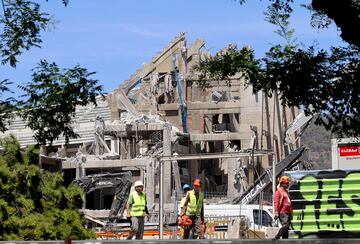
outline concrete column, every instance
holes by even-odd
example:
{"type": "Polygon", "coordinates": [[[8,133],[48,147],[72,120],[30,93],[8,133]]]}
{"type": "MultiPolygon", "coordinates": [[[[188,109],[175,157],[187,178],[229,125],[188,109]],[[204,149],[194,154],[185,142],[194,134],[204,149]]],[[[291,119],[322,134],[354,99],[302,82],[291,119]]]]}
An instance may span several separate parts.
{"type": "MultiPolygon", "coordinates": [[[[165,202],[170,202],[171,194],[171,162],[169,161],[165,161],[164,164],[164,198],[165,202]]],[[[164,125],[163,136],[163,154],[165,157],[169,157],[172,155],[171,138],[171,126],[168,122],[164,125]]]]}
{"type": "MultiPolygon", "coordinates": [[[[272,150],[273,150],[272,141],[271,126],[270,119],[269,104],[269,100],[267,96],[265,94],[264,98],[265,102],[265,110],[266,116],[265,114],[266,120],[266,128],[267,128],[266,132],[267,145],[267,149],[272,150]]],[[[273,157],[270,153],[268,156],[268,161],[270,165],[270,162],[272,166],[273,161],[273,157]]]]}
{"type": "MultiPolygon", "coordinates": [[[[159,226],[160,236],[159,234],[160,239],[163,239],[163,224],[164,218],[163,220],[164,212],[164,204],[165,202],[169,202],[171,195],[171,162],[169,161],[161,161],[160,164],[160,190],[159,219],[159,226]]],[[[163,135],[163,156],[165,157],[169,157],[172,155],[171,142],[171,126],[168,122],[164,124],[163,135]]]]}
{"type": "Polygon", "coordinates": [[[135,138],[132,138],[131,143],[131,152],[132,152],[131,154],[131,158],[135,158],[137,155],[136,140],[135,138]]]}
{"type": "Polygon", "coordinates": [[[239,163],[237,159],[233,159],[229,158],[231,159],[223,159],[227,166],[227,180],[228,184],[227,191],[227,196],[230,201],[232,201],[235,197],[239,196],[241,189],[241,182],[238,178],[237,184],[233,184],[235,183],[235,169],[236,171],[239,167],[239,163]]]}
{"type": "Polygon", "coordinates": [[[112,137],[111,142],[111,152],[113,153],[117,153],[118,155],[120,151],[119,148],[119,138],[117,137],[112,137]]]}
{"type": "Polygon", "coordinates": [[[42,155],[46,155],[47,153],[46,147],[43,145],[41,146],[40,147],[39,163],[39,167],[41,170],[42,166],[42,162],[41,157],[42,155]]]}
{"type": "Polygon", "coordinates": [[[248,171],[248,181],[249,185],[253,185],[254,183],[254,163],[251,158],[250,156],[248,159],[248,167],[247,165],[248,171]]]}
{"type": "Polygon", "coordinates": [[[116,153],[120,154],[120,141],[121,143],[120,138],[116,137],[115,150],[116,153]]]}
{"type": "Polygon", "coordinates": [[[82,163],[77,163],[76,168],[76,179],[79,179],[81,176],[81,171],[80,164],[82,163]]]}
{"type": "Polygon", "coordinates": [[[177,161],[173,161],[171,162],[172,166],[172,172],[174,177],[175,187],[176,200],[181,200],[182,196],[181,182],[179,170],[178,163],[177,161]]]}
{"type": "Polygon", "coordinates": [[[277,116],[278,132],[279,133],[278,135],[279,139],[278,137],[279,148],[278,148],[281,159],[284,158],[284,151],[287,151],[284,149],[283,138],[283,134],[284,136],[282,125],[281,111],[280,108],[278,93],[279,92],[275,91],[274,96],[276,107],[277,116]]]}
{"type": "Polygon", "coordinates": [[[100,144],[99,135],[95,134],[95,155],[98,155],[96,156],[100,155],[100,144]]]}
{"type": "Polygon", "coordinates": [[[151,208],[153,205],[155,201],[155,183],[154,172],[155,162],[152,158],[146,166],[145,185],[146,188],[145,189],[147,196],[148,207],[151,208]]]}
{"type": "Polygon", "coordinates": [[[131,140],[129,139],[125,139],[126,143],[125,147],[127,152],[126,153],[126,159],[131,159],[131,140]]]}
{"type": "Polygon", "coordinates": [[[126,140],[124,138],[120,138],[120,159],[126,159],[126,140]]]}

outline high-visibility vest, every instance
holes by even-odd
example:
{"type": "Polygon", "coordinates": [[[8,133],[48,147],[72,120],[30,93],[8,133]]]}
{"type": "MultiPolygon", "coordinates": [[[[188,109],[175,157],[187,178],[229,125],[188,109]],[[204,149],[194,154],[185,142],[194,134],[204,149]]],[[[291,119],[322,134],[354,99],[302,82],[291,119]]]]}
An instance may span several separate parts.
{"type": "Polygon", "coordinates": [[[143,192],[140,196],[135,190],[132,194],[133,198],[133,202],[131,206],[130,215],[136,217],[145,216],[146,198],[146,194],[143,192]]]}
{"type": "Polygon", "coordinates": [[[186,196],[182,198],[180,204],[180,206],[178,210],[178,215],[180,215],[184,206],[186,198],[186,196]]]}
{"type": "Polygon", "coordinates": [[[189,193],[190,200],[187,205],[186,211],[186,215],[189,216],[194,216],[194,215],[198,216],[201,214],[201,210],[203,205],[203,200],[204,196],[202,192],[199,193],[199,196],[197,202],[195,192],[194,190],[190,190],[189,193]]]}
{"type": "Polygon", "coordinates": [[[180,208],[183,208],[185,203],[186,197],[186,196],[181,199],[180,208]]]}

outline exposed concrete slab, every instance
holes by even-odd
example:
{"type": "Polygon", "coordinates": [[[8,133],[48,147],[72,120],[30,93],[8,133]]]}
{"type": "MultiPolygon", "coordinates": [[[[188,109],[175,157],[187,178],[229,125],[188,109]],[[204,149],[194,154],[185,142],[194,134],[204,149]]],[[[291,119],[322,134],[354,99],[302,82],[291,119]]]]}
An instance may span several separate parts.
{"type": "Polygon", "coordinates": [[[190,134],[190,140],[193,141],[224,141],[235,140],[239,140],[243,138],[243,136],[239,133],[234,133],[228,132],[230,133],[219,133],[201,134],[190,134]]]}
{"type": "Polygon", "coordinates": [[[134,132],[144,131],[148,132],[151,131],[158,131],[163,130],[163,124],[159,123],[140,123],[136,124],[129,124],[131,125],[123,124],[106,124],[105,129],[105,133],[116,132],[134,132]]]}
{"type": "MultiPolygon", "coordinates": [[[[83,168],[104,168],[125,167],[137,167],[146,166],[150,161],[150,159],[131,159],[125,160],[127,159],[122,159],[120,160],[90,160],[83,164],[83,168]]],[[[66,161],[62,163],[62,168],[64,169],[68,169],[77,168],[78,163],[74,162],[66,162],[66,161]]]]}
{"type": "MultiPolygon", "coordinates": [[[[192,160],[198,160],[217,159],[232,158],[247,157],[252,156],[251,152],[234,152],[230,153],[221,153],[223,154],[215,153],[213,154],[209,153],[193,155],[188,155],[172,157],[163,157],[159,160],[164,161],[171,161],[192,160]]],[[[256,150],[256,152],[254,152],[253,156],[256,157],[261,156],[265,156],[273,153],[272,151],[262,150],[256,150]]]]}
{"type": "MultiPolygon", "coordinates": [[[[242,107],[240,101],[232,101],[230,102],[217,102],[219,103],[211,102],[188,102],[187,105],[188,111],[190,110],[194,110],[213,109],[223,109],[238,108],[242,107]]],[[[160,111],[171,110],[177,110],[177,109],[179,105],[175,103],[171,103],[173,104],[161,104],[159,105],[159,109],[160,111]]]]}
{"type": "Polygon", "coordinates": [[[212,109],[203,110],[204,114],[210,115],[221,114],[239,114],[241,109],[242,108],[229,108],[231,109],[224,108],[226,109],[222,109],[220,110],[216,109],[210,110],[212,109]]]}

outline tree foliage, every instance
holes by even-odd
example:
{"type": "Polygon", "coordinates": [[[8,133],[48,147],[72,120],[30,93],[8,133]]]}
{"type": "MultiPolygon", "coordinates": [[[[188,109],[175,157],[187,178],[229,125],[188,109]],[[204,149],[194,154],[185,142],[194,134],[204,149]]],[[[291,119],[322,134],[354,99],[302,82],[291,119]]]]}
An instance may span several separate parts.
{"type": "Polygon", "coordinates": [[[263,78],[257,81],[248,82],[253,86],[255,91],[260,90],[266,91],[270,96],[273,91],[279,91],[284,104],[290,106],[303,106],[305,112],[309,114],[321,114],[322,116],[317,118],[317,123],[323,125],[327,128],[340,135],[358,135],[360,132],[356,125],[360,122],[360,105],[359,101],[360,95],[359,83],[360,73],[360,57],[359,52],[352,47],[340,48],[332,48],[330,53],[323,50],[316,51],[313,46],[305,50],[300,49],[294,50],[290,48],[282,48],[279,46],[275,46],[268,52],[266,57],[263,59],[264,63],[263,78]]]}
{"type": "Polygon", "coordinates": [[[25,93],[24,97],[26,98],[21,107],[20,115],[26,120],[27,126],[35,132],[34,137],[39,144],[45,145],[51,143],[62,135],[65,137],[67,143],[69,139],[78,137],[73,128],[73,119],[75,115],[76,106],[84,106],[90,103],[96,104],[96,96],[100,95],[102,90],[102,86],[97,85],[98,81],[89,77],[95,73],[90,72],[78,65],[73,68],[67,69],[61,69],[54,63],[49,63],[43,59],[34,70],[32,77],[32,81],[25,84],[25,86],[20,86],[25,93]]]}
{"type": "MultiPolygon", "coordinates": [[[[68,143],[70,138],[75,138],[78,136],[74,131],[72,125],[72,120],[75,114],[75,109],[77,105],[84,106],[90,103],[96,104],[95,97],[101,93],[102,87],[96,84],[98,81],[89,77],[95,73],[86,70],[78,65],[73,68],[65,69],[61,69],[54,63],[49,63],[45,60],[41,60],[38,66],[34,70],[32,81],[20,86],[25,93],[23,97],[24,101],[18,101],[13,98],[10,98],[0,101],[0,132],[7,130],[6,126],[13,117],[15,111],[26,120],[27,126],[31,128],[35,132],[34,139],[40,144],[51,143],[63,135],[68,143]]],[[[24,51],[28,50],[33,47],[40,47],[42,42],[41,35],[41,31],[45,30],[51,21],[48,13],[41,11],[40,4],[35,1],[27,0],[1,0],[2,9],[3,14],[0,14],[0,49],[1,61],[2,65],[9,64],[15,69],[18,57],[24,51]]],[[[10,91],[7,85],[11,83],[7,79],[0,83],[0,95],[10,91]]],[[[61,0],[66,7],[69,4],[69,0],[61,0]]]]}
{"type": "Polygon", "coordinates": [[[360,129],[358,125],[360,122],[360,53],[357,48],[352,46],[339,48],[332,48],[330,52],[323,50],[316,50],[313,46],[306,49],[295,49],[288,45],[283,46],[278,45],[271,48],[264,58],[259,60],[246,58],[242,61],[235,61],[228,57],[235,57],[244,58],[242,55],[243,50],[230,49],[223,55],[217,55],[213,58],[203,61],[196,69],[200,71],[201,77],[207,77],[207,79],[226,79],[234,75],[235,73],[240,72],[245,76],[246,84],[253,87],[254,92],[263,91],[270,97],[275,92],[279,93],[283,104],[289,106],[303,106],[304,110],[307,114],[320,114],[316,122],[325,126],[326,128],[339,135],[360,135],[360,129]]]}
{"type": "MultiPolygon", "coordinates": [[[[7,130],[7,126],[12,118],[13,118],[14,111],[16,111],[16,100],[12,97],[8,97],[8,98],[4,100],[0,100],[0,132],[3,132],[7,130]]],[[[11,92],[9,88],[7,87],[12,83],[7,80],[2,80],[4,81],[0,81],[0,97],[1,97],[7,92],[11,92]]]]}
{"type": "MultiPolygon", "coordinates": [[[[332,47],[330,51],[320,50],[312,46],[307,48],[298,48],[293,38],[294,30],[289,27],[289,18],[292,11],[292,0],[268,0],[271,2],[265,15],[268,22],[278,27],[276,33],[285,39],[285,44],[272,46],[263,59],[250,58],[242,56],[243,50],[228,49],[226,53],[219,53],[215,57],[204,60],[196,68],[203,80],[210,79],[226,79],[238,72],[242,73],[246,79],[246,84],[253,87],[254,92],[263,91],[270,97],[274,92],[279,93],[283,105],[303,107],[306,114],[318,114],[316,122],[340,136],[358,136],[360,132],[359,124],[360,120],[360,48],[356,45],[350,45],[346,47],[332,47]],[[235,60],[228,57],[237,57],[241,60],[235,60]],[[246,66],[242,65],[246,61],[246,66]]],[[[339,3],[339,5],[347,4],[352,6],[352,11],[359,13],[359,1],[344,1],[345,3],[339,3]]],[[[336,1],[312,1],[317,3],[326,5],[336,1]]],[[[354,36],[359,35],[358,29],[353,29],[354,36]]]]}
{"type": "MultiPolygon", "coordinates": [[[[358,31],[360,28],[360,0],[309,0],[310,3],[303,5],[308,9],[312,11],[312,15],[310,23],[314,27],[321,28],[328,27],[332,21],[334,22],[341,31],[340,35],[342,39],[351,45],[354,45],[360,48],[360,32],[358,31]]],[[[290,14],[294,11],[292,5],[297,3],[293,0],[269,0],[271,7],[280,7],[280,8],[284,14],[290,14]]],[[[246,0],[238,0],[242,4],[246,2],[246,0]]]]}
{"type": "Polygon", "coordinates": [[[206,88],[208,85],[208,78],[211,77],[211,79],[220,80],[227,80],[229,85],[231,84],[231,77],[241,72],[247,80],[257,80],[259,74],[260,68],[258,60],[255,59],[253,50],[249,47],[245,47],[239,50],[236,45],[231,44],[226,48],[219,52],[214,56],[208,57],[197,65],[193,67],[195,70],[200,72],[199,75],[198,85],[203,88],[206,88]]]}
{"type": "Polygon", "coordinates": [[[90,230],[85,228],[84,218],[80,214],[78,210],[82,206],[83,200],[82,190],[77,185],[71,185],[67,188],[62,185],[62,176],[58,173],[43,172],[34,164],[32,154],[34,148],[21,152],[19,144],[13,136],[0,140],[1,146],[5,149],[0,156],[0,241],[13,240],[63,240],[70,236],[74,239],[87,239],[94,238],[95,234],[90,230]]]}
{"type": "MultiPolygon", "coordinates": [[[[45,30],[51,22],[51,19],[48,13],[41,11],[40,4],[35,1],[27,0],[1,0],[0,4],[1,6],[2,14],[0,14],[0,30],[2,29],[0,36],[0,43],[1,63],[5,64],[9,63],[12,67],[16,67],[18,61],[17,58],[25,51],[29,50],[33,47],[38,47],[42,44],[41,31],[45,30]]],[[[69,0],[61,0],[66,7],[69,3],[69,0]]]]}
{"type": "Polygon", "coordinates": [[[2,59],[2,64],[8,63],[13,67],[15,67],[17,62],[17,58],[24,50],[28,50],[32,47],[39,47],[42,42],[40,34],[41,30],[45,30],[50,20],[48,13],[41,12],[39,4],[35,2],[26,0],[2,0],[3,13],[0,17],[0,25],[4,29],[0,35],[0,47],[2,59]]]}
{"type": "Polygon", "coordinates": [[[312,0],[312,7],[315,11],[315,15],[319,15],[326,16],[330,19],[333,20],[338,27],[341,31],[340,35],[342,39],[352,45],[354,45],[360,48],[360,31],[359,33],[360,25],[360,0],[312,0]]]}
{"type": "Polygon", "coordinates": [[[277,34],[281,37],[286,41],[286,45],[294,45],[294,44],[296,40],[293,39],[294,29],[290,27],[290,22],[289,20],[292,10],[288,2],[279,1],[275,1],[273,4],[269,5],[266,12],[264,12],[265,18],[266,21],[274,25],[278,28],[275,32],[277,34]]]}

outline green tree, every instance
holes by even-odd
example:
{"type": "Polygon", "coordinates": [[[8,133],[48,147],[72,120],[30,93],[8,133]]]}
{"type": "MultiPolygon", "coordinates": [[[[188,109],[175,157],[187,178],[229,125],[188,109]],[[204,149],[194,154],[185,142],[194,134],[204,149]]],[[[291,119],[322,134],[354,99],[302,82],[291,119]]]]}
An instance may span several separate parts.
{"type": "Polygon", "coordinates": [[[67,143],[69,139],[78,137],[73,128],[73,119],[75,116],[76,105],[84,106],[90,103],[96,104],[96,96],[100,95],[102,90],[102,86],[97,85],[97,80],[89,78],[94,74],[79,66],[69,69],[61,69],[54,63],[49,63],[45,60],[42,60],[34,71],[31,82],[26,83],[25,86],[20,86],[25,92],[24,98],[26,98],[21,107],[20,115],[23,117],[29,127],[35,132],[34,137],[38,143],[42,145],[50,144],[62,135],[65,137],[67,143]]]}
{"type": "Polygon", "coordinates": [[[35,165],[36,161],[33,156],[34,151],[33,147],[28,149],[24,152],[20,152],[20,145],[14,137],[10,136],[0,141],[0,144],[4,149],[0,157],[0,241],[13,240],[63,240],[70,236],[74,239],[91,239],[95,238],[95,233],[91,230],[85,228],[85,220],[78,210],[82,206],[83,200],[83,194],[81,188],[75,185],[71,185],[67,188],[62,185],[63,180],[61,174],[42,171],[35,165]]]}
{"type": "MultiPolygon", "coordinates": [[[[18,62],[17,58],[22,52],[30,49],[33,47],[40,47],[42,42],[41,35],[41,31],[45,30],[51,22],[51,19],[48,13],[41,11],[40,4],[34,1],[24,0],[1,0],[2,10],[2,14],[0,14],[0,26],[2,30],[0,34],[0,41],[1,63],[4,64],[8,63],[14,68],[18,62]]],[[[63,1],[66,6],[69,1],[63,1]]]]}
{"type": "Polygon", "coordinates": [[[360,34],[358,30],[360,29],[360,0],[312,0],[311,6],[315,11],[314,15],[316,20],[316,16],[326,16],[328,19],[333,20],[338,27],[341,31],[341,35],[342,39],[352,45],[354,45],[360,48],[360,34]]]}
{"type": "MultiPolygon", "coordinates": [[[[347,42],[351,45],[354,45],[360,48],[360,34],[358,30],[360,29],[360,0],[307,0],[310,2],[303,6],[307,7],[312,13],[311,22],[310,22],[313,27],[320,28],[328,27],[333,21],[341,31],[340,35],[343,40],[347,42]]],[[[290,14],[293,12],[293,5],[297,3],[297,1],[291,0],[267,0],[270,2],[270,6],[274,7],[275,6],[281,7],[283,13],[290,14]]],[[[238,0],[242,4],[248,1],[246,0],[238,0]]]]}
{"type": "MultiPolygon", "coordinates": [[[[13,118],[13,113],[16,109],[15,105],[16,101],[14,98],[10,97],[4,100],[0,100],[0,132],[3,132],[7,130],[7,126],[9,122],[10,119],[13,118]]],[[[7,92],[11,92],[7,86],[11,83],[7,80],[2,80],[4,81],[0,81],[0,97],[4,97],[2,96],[7,92]]]]}
{"type": "MultiPolygon", "coordinates": [[[[200,77],[203,83],[204,77],[212,79],[227,79],[235,74],[240,72],[245,76],[247,84],[253,87],[254,92],[262,90],[269,96],[278,91],[284,105],[303,107],[306,114],[319,114],[316,120],[317,124],[323,125],[328,129],[340,136],[356,136],[360,134],[360,129],[357,125],[360,121],[360,65],[360,56],[359,47],[355,45],[350,45],[346,47],[332,47],[330,51],[319,50],[314,47],[300,48],[295,44],[292,38],[294,31],[289,26],[289,18],[292,11],[291,4],[293,0],[270,0],[270,4],[266,13],[266,20],[278,27],[277,33],[285,39],[285,44],[272,46],[263,59],[256,60],[252,54],[248,50],[249,56],[243,56],[244,49],[240,50],[228,48],[226,52],[221,52],[215,56],[201,62],[195,69],[200,72],[200,77]],[[230,57],[240,57],[241,61],[229,58],[230,57]],[[246,62],[246,67],[242,64],[246,62]]],[[[358,11],[360,1],[352,1],[354,11],[358,11]]],[[[358,33],[357,29],[352,30],[358,33]]],[[[317,16],[321,15],[318,11],[317,16]]]]}
{"type": "MultiPolygon", "coordinates": [[[[72,68],[66,69],[61,69],[54,63],[50,63],[45,60],[41,60],[35,69],[32,77],[32,81],[20,86],[25,93],[22,100],[17,100],[13,98],[8,98],[4,100],[0,100],[0,132],[7,130],[7,125],[14,116],[15,110],[26,122],[28,127],[35,132],[34,137],[38,144],[44,145],[52,142],[63,135],[68,143],[70,138],[75,138],[79,136],[74,132],[72,125],[75,112],[76,105],[84,106],[90,103],[96,104],[95,97],[101,94],[102,90],[102,86],[97,85],[98,81],[89,77],[95,73],[90,72],[78,65],[72,68]]],[[[8,64],[15,69],[20,54],[34,47],[40,47],[42,42],[41,33],[53,22],[48,13],[41,11],[40,4],[35,1],[25,0],[2,0],[1,2],[3,13],[0,13],[0,45],[1,63],[4,65],[8,64]]],[[[10,91],[8,86],[12,82],[5,80],[0,83],[0,95],[10,91]]],[[[68,0],[62,0],[64,6],[68,5],[68,0]]]]}

